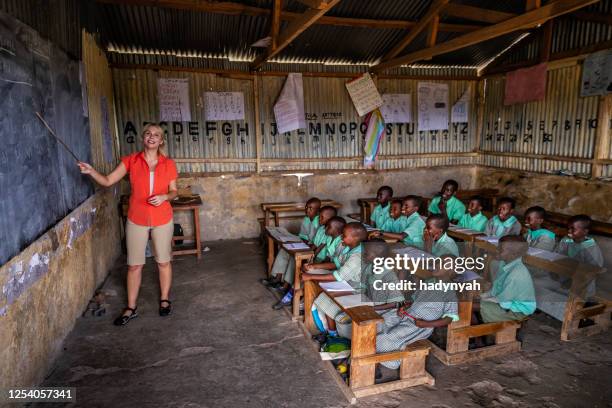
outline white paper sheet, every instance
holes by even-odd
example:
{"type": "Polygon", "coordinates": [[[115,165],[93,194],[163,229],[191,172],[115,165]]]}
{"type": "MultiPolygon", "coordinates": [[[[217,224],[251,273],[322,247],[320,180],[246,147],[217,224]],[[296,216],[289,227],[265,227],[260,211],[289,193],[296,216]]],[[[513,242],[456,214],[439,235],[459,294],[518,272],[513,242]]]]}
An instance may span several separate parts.
{"type": "Polygon", "coordinates": [[[451,113],[451,122],[456,123],[464,123],[469,121],[469,105],[471,97],[470,92],[469,86],[459,100],[453,105],[451,113]]]}
{"type": "Polygon", "coordinates": [[[567,258],[567,256],[550,251],[545,250],[543,249],[533,248],[529,248],[527,253],[532,256],[547,260],[552,262],[567,258]]]}
{"type": "Polygon", "coordinates": [[[204,112],[205,120],[213,121],[224,120],[245,120],[244,101],[244,94],[241,92],[204,92],[204,112]]]}
{"type": "Polygon", "coordinates": [[[441,130],[447,130],[449,119],[448,84],[419,82],[418,85],[418,131],[441,130]]]}
{"type": "Polygon", "coordinates": [[[320,283],[320,287],[325,290],[327,291],[334,292],[345,292],[354,291],[354,289],[345,281],[333,281],[331,282],[326,282],[320,283]]]}
{"type": "Polygon", "coordinates": [[[383,101],[369,73],[365,73],[359,77],[346,83],[346,87],[357,111],[359,116],[363,116],[368,113],[378,108],[383,105],[383,101]]]}
{"type": "Polygon", "coordinates": [[[411,94],[382,94],[383,105],[380,108],[381,113],[386,124],[387,123],[408,123],[412,122],[412,111],[411,94]]]}
{"type": "Polygon", "coordinates": [[[289,73],[280,95],[276,103],[273,108],[278,131],[279,133],[283,133],[306,128],[303,89],[302,73],[289,73]]]}
{"type": "Polygon", "coordinates": [[[182,122],[191,121],[191,114],[189,98],[189,79],[185,78],[158,78],[158,96],[160,117],[160,121],[173,121],[182,122]]]}
{"type": "Polygon", "coordinates": [[[603,51],[591,54],[585,59],[583,66],[581,89],[581,96],[603,95],[612,92],[612,50],[605,50],[603,51]]]}
{"type": "Polygon", "coordinates": [[[289,250],[307,250],[311,248],[306,244],[304,243],[294,243],[292,244],[283,244],[283,248],[284,247],[289,250]]]}
{"type": "Polygon", "coordinates": [[[360,294],[355,294],[351,295],[337,297],[334,298],[337,303],[342,307],[346,309],[361,306],[373,306],[375,302],[369,301],[364,301],[364,299],[368,299],[364,295],[360,294]]]}
{"type": "Polygon", "coordinates": [[[499,237],[493,236],[480,236],[482,237],[478,237],[477,239],[491,243],[491,244],[498,245],[499,241],[499,237]]]}

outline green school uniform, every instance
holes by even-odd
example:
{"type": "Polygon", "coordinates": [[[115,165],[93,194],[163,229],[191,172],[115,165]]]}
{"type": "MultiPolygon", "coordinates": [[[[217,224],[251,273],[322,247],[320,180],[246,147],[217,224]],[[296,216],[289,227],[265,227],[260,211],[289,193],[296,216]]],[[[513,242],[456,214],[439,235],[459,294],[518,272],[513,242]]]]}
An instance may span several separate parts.
{"type": "Polygon", "coordinates": [[[485,234],[488,236],[495,236],[500,238],[507,235],[520,235],[521,226],[516,217],[512,215],[507,220],[503,221],[496,215],[489,220],[486,225],[485,230],[485,234]]]}
{"type": "MultiPolygon", "coordinates": [[[[317,247],[327,243],[327,236],[325,232],[325,225],[319,226],[315,235],[313,238],[312,243],[317,247]]],[[[326,248],[324,246],[316,256],[315,261],[320,262],[327,256],[326,248]]]]}
{"type": "Polygon", "coordinates": [[[342,241],[342,237],[340,235],[334,238],[328,235],[325,235],[325,247],[321,250],[317,256],[316,260],[319,262],[323,261],[326,258],[330,258],[331,261],[335,263],[340,252],[338,249],[341,245],[342,241]]]}
{"type": "Polygon", "coordinates": [[[525,315],[529,315],[533,313],[536,308],[535,290],[531,276],[527,268],[523,263],[520,257],[508,263],[500,262],[498,271],[489,295],[497,299],[499,305],[504,309],[525,315]]]}
{"type": "Polygon", "coordinates": [[[473,216],[471,214],[467,213],[464,214],[459,221],[458,226],[464,228],[468,228],[476,231],[483,232],[485,231],[486,225],[488,220],[486,216],[479,212],[477,215],[473,216]]]}
{"type": "Polygon", "coordinates": [[[375,224],[376,228],[381,228],[384,224],[387,219],[390,218],[389,209],[390,211],[390,201],[384,208],[381,204],[377,204],[374,209],[370,218],[375,224]]]}
{"type": "Polygon", "coordinates": [[[425,223],[419,214],[416,212],[405,218],[407,222],[405,228],[402,232],[406,234],[406,237],[401,241],[407,245],[416,247],[420,249],[424,249],[423,231],[425,227],[425,223]]]}
{"type": "Polygon", "coordinates": [[[555,249],[555,252],[560,253],[576,260],[581,263],[602,267],[604,263],[602,254],[600,249],[596,242],[593,238],[588,237],[583,241],[579,243],[568,237],[564,237],[559,243],[555,249]]]}
{"type": "Polygon", "coordinates": [[[537,230],[528,229],[524,237],[528,243],[530,247],[532,247],[549,251],[553,251],[556,243],[555,234],[551,231],[541,228],[537,230]]]}
{"type": "Polygon", "coordinates": [[[361,281],[360,277],[361,273],[362,244],[358,244],[355,248],[344,247],[341,254],[338,256],[338,260],[341,266],[337,270],[333,271],[334,278],[338,281],[345,281],[351,285],[355,289],[359,289],[361,285],[361,281]]]}
{"type": "Polygon", "coordinates": [[[313,239],[316,234],[317,230],[319,226],[319,218],[318,214],[313,220],[306,216],[303,218],[299,233],[299,237],[303,240],[309,242],[313,239]]]}
{"type": "Polygon", "coordinates": [[[455,241],[445,233],[437,240],[433,243],[432,248],[432,254],[438,257],[449,254],[459,257],[459,250],[457,245],[455,241]]]}
{"type": "Polygon", "coordinates": [[[384,232],[397,233],[401,233],[405,230],[407,223],[407,217],[402,215],[396,219],[391,217],[387,218],[383,225],[379,228],[384,232]]]}
{"type": "MultiPolygon", "coordinates": [[[[458,199],[453,195],[446,203],[446,210],[447,216],[449,220],[459,220],[466,213],[466,208],[464,204],[458,199]]],[[[427,210],[432,214],[440,214],[440,210],[438,206],[442,196],[435,196],[432,200],[427,210]]]]}

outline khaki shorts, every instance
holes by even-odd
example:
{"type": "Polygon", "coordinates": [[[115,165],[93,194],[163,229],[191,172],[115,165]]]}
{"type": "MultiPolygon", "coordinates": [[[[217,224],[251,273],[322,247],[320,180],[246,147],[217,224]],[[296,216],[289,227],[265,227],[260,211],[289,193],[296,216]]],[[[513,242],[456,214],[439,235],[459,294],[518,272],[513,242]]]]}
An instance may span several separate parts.
{"type": "Polygon", "coordinates": [[[129,220],[126,223],[127,261],[129,266],[144,265],[146,260],[145,255],[146,248],[149,237],[149,231],[151,236],[153,253],[157,263],[163,263],[171,261],[172,257],[172,240],[174,229],[174,225],[173,220],[166,224],[153,227],[137,225],[129,220]]]}

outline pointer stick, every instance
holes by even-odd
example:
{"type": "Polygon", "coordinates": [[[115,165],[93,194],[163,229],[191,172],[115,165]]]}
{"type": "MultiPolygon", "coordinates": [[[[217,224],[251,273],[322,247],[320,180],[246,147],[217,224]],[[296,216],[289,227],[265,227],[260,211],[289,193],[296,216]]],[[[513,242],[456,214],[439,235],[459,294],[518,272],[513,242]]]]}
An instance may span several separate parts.
{"type": "Polygon", "coordinates": [[[70,148],[58,137],[48,124],[43,118],[39,112],[35,112],[36,115],[45,126],[49,132],[66,150],[74,157],[77,162],[81,162],[80,161],[70,148]]]}

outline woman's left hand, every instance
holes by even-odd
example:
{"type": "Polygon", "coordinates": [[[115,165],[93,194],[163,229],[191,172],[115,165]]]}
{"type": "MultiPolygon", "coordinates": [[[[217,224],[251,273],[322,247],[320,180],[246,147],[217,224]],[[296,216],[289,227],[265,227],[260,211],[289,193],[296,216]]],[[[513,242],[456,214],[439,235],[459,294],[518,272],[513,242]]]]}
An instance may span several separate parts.
{"type": "Polygon", "coordinates": [[[156,195],[149,197],[148,202],[150,204],[157,207],[158,206],[160,206],[163,202],[167,200],[167,195],[156,195]]]}

